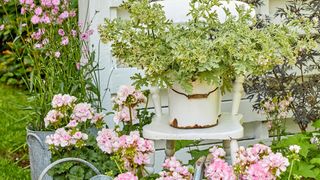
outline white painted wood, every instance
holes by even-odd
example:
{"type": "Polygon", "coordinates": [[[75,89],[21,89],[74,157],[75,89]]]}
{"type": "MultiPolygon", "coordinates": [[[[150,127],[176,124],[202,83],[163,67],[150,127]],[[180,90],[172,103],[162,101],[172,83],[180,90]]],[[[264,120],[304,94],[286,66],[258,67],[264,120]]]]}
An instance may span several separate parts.
{"type": "MultiPolygon", "coordinates": [[[[171,20],[175,23],[185,23],[191,19],[191,15],[188,15],[189,11],[190,13],[190,8],[189,3],[190,5],[191,0],[166,0],[162,1],[157,1],[153,3],[159,4],[163,6],[163,9],[167,18],[171,20]],[[177,7],[179,7],[179,9],[177,12],[177,7]]],[[[226,9],[230,11],[231,15],[235,17],[237,19],[239,15],[236,9],[238,7],[242,7],[247,10],[250,10],[251,8],[248,4],[238,1],[220,1],[221,4],[219,6],[215,6],[210,10],[217,13],[217,17],[221,23],[225,22],[227,18],[227,16],[224,9],[226,9]]],[[[255,12],[254,10],[249,14],[253,17],[255,16],[255,12]]]]}
{"type": "Polygon", "coordinates": [[[171,127],[168,123],[167,124],[169,116],[165,114],[160,117],[162,118],[154,118],[152,124],[146,125],[143,129],[143,134],[145,138],[155,140],[205,140],[203,139],[212,140],[227,140],[231,138],[234,139],[243,138],[243,128],[240,122],[243,116],[239,114],[235,115],[231,115],[230,113],[222,113],[221,117],[217,126],[209,128],[193,129],[179,129],[171,127]]]}
{"type": "Polygon", "coordinates": [[[232,113],[233,115],[238,114],[241,101],[241,98],[243,94],[243,88],[244,76],[240,75],[241,76],[237,77],[234,83],[233,88],[233,98],[232,109],[232,113]]]}

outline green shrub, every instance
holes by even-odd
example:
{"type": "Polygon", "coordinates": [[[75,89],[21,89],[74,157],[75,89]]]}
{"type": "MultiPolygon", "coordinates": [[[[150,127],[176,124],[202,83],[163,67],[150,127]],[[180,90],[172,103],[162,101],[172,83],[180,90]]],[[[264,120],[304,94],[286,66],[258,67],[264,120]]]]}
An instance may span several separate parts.
{"type": "Polygon", "coordinates": [[[23,44],[20,38],[24,33],[24,29],[22,26],[18,11],[19,7],[17,9],[16,5],[18,1],[17,0],[13,0],[6,3],[3,1],[0,2],[0,48],[0,82],[5,83],[9,85],[25,86],[24,79],[29,76],[32,69],[32,64],[30,60],[25,55],[23,49],[23,44]]]}

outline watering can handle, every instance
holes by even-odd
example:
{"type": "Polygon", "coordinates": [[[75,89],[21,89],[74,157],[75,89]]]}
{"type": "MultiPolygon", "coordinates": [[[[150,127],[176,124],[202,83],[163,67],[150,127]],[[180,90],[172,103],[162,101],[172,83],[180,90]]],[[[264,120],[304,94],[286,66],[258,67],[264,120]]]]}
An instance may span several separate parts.
{"type": "Polygon", "coordinates": [[[102,174],[100,172],[95,166],[88,162],[82,159],[78,158],[62,158],[64,159],[60,159],[52,163],[45,168],[40,175],[38,179],[38,180],[42,180],[47,173],[50,169],[57,165],[65,162],[72,161],[79,162],[84,164],[91,168],[97,175],[98,175],[102,174]]]}
{"type": "MultiPolygon", "coordinates": [[[[34,133],[27,133],[27,139],[28,139],[32,137],[36,139],[38,141],[44,151],[46,149],[45,146],[41,140],[39,136],[34,133]]],[[[27,141],[28,146],[30,147],[31,145],[30,146],[29,141],[27,141]]]]}

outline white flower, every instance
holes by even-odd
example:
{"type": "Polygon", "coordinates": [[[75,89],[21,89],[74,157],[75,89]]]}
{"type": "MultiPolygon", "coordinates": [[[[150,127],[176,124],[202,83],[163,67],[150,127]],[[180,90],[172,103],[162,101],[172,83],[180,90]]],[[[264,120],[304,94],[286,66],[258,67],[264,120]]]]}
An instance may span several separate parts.
{"type": "Polygon", "coordinates": [[[298,154],[301,149],[301,147],[297,145],[291,145],[289,148],[290,151],[295,153],[298,154]]]}

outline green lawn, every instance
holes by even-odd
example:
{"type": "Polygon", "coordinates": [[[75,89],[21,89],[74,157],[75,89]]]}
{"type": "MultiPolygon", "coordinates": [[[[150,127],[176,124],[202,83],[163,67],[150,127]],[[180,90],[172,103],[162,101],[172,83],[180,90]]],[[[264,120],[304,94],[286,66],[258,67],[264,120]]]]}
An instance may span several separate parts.
{"type": "Polygon", "coordinates": [[[8,180],[19,179],[30,179],[30,174],[27,149],[27,146],[25,142],[25,135],[26,133],[25,128],[27,123],[28,111],[24,109],[28,105],[27,100],[27,96],[25,92],[16,88],[8,87],[0,84],[0,141],[1,139],[0,148],[0,179],[8,180]]]}

